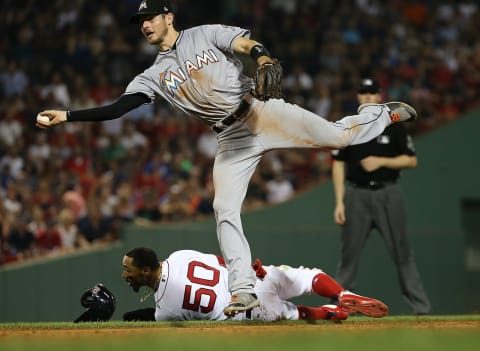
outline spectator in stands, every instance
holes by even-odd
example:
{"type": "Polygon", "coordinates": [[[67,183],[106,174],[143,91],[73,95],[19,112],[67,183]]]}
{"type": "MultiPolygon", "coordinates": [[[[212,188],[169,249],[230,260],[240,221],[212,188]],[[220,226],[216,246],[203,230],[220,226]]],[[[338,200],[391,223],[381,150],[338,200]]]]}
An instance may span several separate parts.
{"type": "Polygon", "coordinates": [[[136,129],[136,125],[131,121],[126,120],[123,125],[123,132],[120,137],[120,143],[127,151],[139,148],[145,151],[148,146],[148,139],[141,132],[136,129]]]}
{"type": "Polygon", "coordinates": [[[4,169],[5,166],[7,166],[9,173],[15,180],[20,178],[24,176],[25,159],[21,153],[22,149],[21,143],[17,145],[13,144],[8,146],[6,154],[2,155],[0,158],[0,169],[4,169]]]}
{"type": "Polygon", "coordinates": [[[53,193],[50,188],[50,183],[47,178],[41,178],[38,183],[38,187],[34,191],[32,195],[32,200],[33,204],[39,206],[43,210],[44,214],[47,219],[55,217],[57,209],[57,202],[55,197],[53,193]]]}
{"type": "Polygon", "coordinates": [[[28,221],[26,217],[20,216],[14,218],[10,231],[8,234],[7,240],[10,248],[14,250],[16,256],[21,260],[35,256],[35,238],[31,231],[27,227],[28,221]]]}
{"type": "Polygon", "coordinates": [[[55,219],[51,219],[46,221],[46,226],[45,230],[41,231],[36,239],[36,245],[41,255],[53,254],[59,251],[62,246],[62,242],[60,234],[57,228],[57,223],[55,219]]]}
{"type": "MultiPolygon", "coordinates": [[[[70,159],[74,148],[91,161],[89,177],[100,177],[108,167],[112,170],[112,192],[115,197],[118,185],[127,181],[132,188],[129,199],[123,198],[124,217],[131,220],[142,188],[153,185],[159,196],[165,194],[169,177],[179,173],[189,183],[198,168],[201,188],[208,189],[208,180],[204,175],[211,173],[212,164],[207,156],[213,152],[210,143],[216,146],[214,133],[192,129],[187,119],[177,118],[168,107],[160,103],[145,106],[114,122],[133,121],[137,130],[146,136],[152,149],[144,153],[141,163],[154,171],[138,176],[132,177],[130,163],[124,162],[124,156],[97,162],[103,151],[96,143],[101,141],[101,133],[91,125],[68,123],[49,133],[39,133],[33,129],[34,112],[51,106],[53,102],[42,98],[40,93],[51,85],[54,75],[59,74],[74,109],[88,108],[112,99],[130,78],[143,67],[148,67],[156,55],[155,49],[128,28],[120,27],[114,21],[136,10],[138,1],[120,0],[112,7],[110,1],[100,6],[92,0],[72,2],[42,1],[42,11],[38,11],[39,1],[9,1],[9,6],[0,12],[0,24],[5,33],[1,40],[2,56],[0,60],[0,159],[6,158],[9,145],[16,145],[20,159],[13,167],[0,167],[0,204],[5,200],[7,185],[22,175],[33,194],[39,181],[45,180],[59,208],[63,207],[63,195],[78,183],[80,197],[87,195],[81,182],[83,161],[66,171],[63,163],[70,159]],[[34,135],[47,135],[51,147],[49,159],[33,164],[29,155],[34,135]],[[180,138],[186,136],[190,139],[178,157],[180,138]],[[56,24],[47,28],[41,27],[46,15],[56,24]],[[125,60],[125,54],[134,50],[140,54],[133,59],[125,60]],[[90,17],[93,8],[98,16],[90,17]],[[51,55],[60,51],[65,55],[51,55]],[[32,21],[24,22],[27,15],[32,21]]],[[[353,1],[349,9],[356,15],[350,21],[343,21],[345,7],[335,2],[288,1],[260,2],[246,0],[230,8],[228,15],[232,24],[259,30],[265,43],[292,70],[285,72],[286,83],[296,78],[290,60],[301,64],[299,72],[313,80],[314,89],[285,89],[285,100],[293,102],[299,91],[311,110],[334,121],[343,107],[352,105],[352,82],[356,71],[362,71],[373,63],[379,67],[379,78],[383,91],[401,95],[410,92],[407,98],[422,116],[410,132],[417,133],[428,131],[479,105],[480,85],[480,48],[477,37],[480,12],[478,4],[472,1],[443,3],[427,2],[420,4],[418,12],[408,4],[374,1],[353,1]],[[302,39],[293,34],[292,23],[309,29],[302,39]],[[249,11],[239,13],[255,5],[255,17],[249,11]],[[440,84],[430,84],[440,78],[440,84]]],[[[278,162],[288,174],[297,191],[324,179],[330,172],[330,161],[321,154],[305,153],[301,150],[278,158],[278,162]]],[[[265,184],[273,175],[270,171],[258,173],[249,188],[245,207],[254,208],[264,206],[266,202],[265,184]]],[[[182,17],[186,28],[208,17],[212,23],[223,19],[206,7],[197,6],[193,0],[182,0],[182,8],[195,7],[198,11],[182,17]]],[[[25,204],[30,200],[21,192],[16,198],[31,218],[33,209],[25,204]]],[[[69,203],[76,206],[75,217],[85,215],[85,199],[69,203]]],[[[108,133],[120,135],[122,124],[104,123],[108,133]]],[[[197,205],[190,216],[196,217],[203,207],[197,205]]],[[[67,94],[61,93],[56,101],[65,101],[67,94]]],[[[208,194],[204,203],[208,207],[208,194]]]]}
{"type": "Polygon", "coordinates": [[[80,234],[79,229],[77,225],[74,220],[74,217],[70,209],[64,208],[59,211],[58,217],[58,222],[57,229],[59,233],[61,240],[61,244],[62,248],[66,251],[72,251],[77,248],[84,248],[89,246],[88,241],[80,234]]]}
{"type": "Polygon", "coordinates": [[[132,184],[124,180],[117,188],[116,194],[118,201],[115,207],[115,213],[114,217],[124,222],[130,222],[134,220],[136,209],[136,199],[133,188],[132,184]]]}
{"type": "Polygon", "coordinates": [[[266,186],[267,193],[266,197],[269,204],[278,204],[286,201],[290,199],[294,196],[295,191],[293,186],[291,182],[287,179],[282,171],[277,171],[273,179],[267,181],[266,186]]]}
{"type": "Polygon", "coordinates": [[[20,67],[18,62],[16,60],[12,60],[7,63],[7,68],[4,72],[0,73],[0,84],[1,88],[0,92],[5,98],[9,98],[15,96],[23,96],[29,83],[29,79],[24,70],[20,67]]]}
{"type": "Polygon", "coordinates": [[[115,232],[113,232],[112,219],[102,216],[100,211],[96,205],[90,204],[88,211],[88,215],[82,218],[78,223],[79,230],[81,234],[89,243],[94,244],[99,244],[109,242],[113,240],[115,232]]]}
{"type": "Polygon", "coordinates": [[[148,188],[144,188],[142,200],[141,200],[135,213],[136,219],[140,219],[145,220],[152,222],[160,222],[163,216],[160,210],[160,205],[158,196],[153,189],[148,188]]]}
{"type": "Polygon", "coordinates": [[[43,100],[49,101],[51,105],[56,106],[70,106],[70,95],[67,86],[63,80],[61,75],[58,71],[54,71],[50,83],[44,86],[40,91],[40,95],[43,100]]]}
{"type": "Polygon", "coordinates": [[[33,205],[33,206],[30,211],[30,219],[27,225],[28,229],[34,236],[37,239],[40,234],[40,233],[45,231],[46,229],[46,223],[44,210],[38,205],[33,205]]]}
{"type": "Polygon", "coordinates": [[[36,174],[43,173],[45,170],[51,157],[51,147],[48,142],[48,138],[46,133],[37,133],[33,142],[27,146],[27,161],[30,166],[30,170],[35,172],[36,174]]]}
{"type": "Polygon", "coordinates": [[[185,181],[176,181],[171,184],[169,188],[167,193],[160,200],[160,210],[163,216],[166,221],[179,221],[184,220],[191,216],[193,212],[191,207],[190,198],[189,194],[185,191],[185,181]]]}
{"type": "Polygon", "coordinates": [[[2,205],[5,211],[6,217],[14,218],[21,215],[23,207],[19,193],[17,182],[12,182],[8,184],[5,197],[2,199],[2,205]]]}
{"type": "Polygon", "coordinates": [[[15,181],[15,179],[12,175],[10,169],[10,165],[7,163],[2,164],[4,165],[0,165],[0,198],[2,198],[5,196],[6,190],[11,182],[15,181]]]}

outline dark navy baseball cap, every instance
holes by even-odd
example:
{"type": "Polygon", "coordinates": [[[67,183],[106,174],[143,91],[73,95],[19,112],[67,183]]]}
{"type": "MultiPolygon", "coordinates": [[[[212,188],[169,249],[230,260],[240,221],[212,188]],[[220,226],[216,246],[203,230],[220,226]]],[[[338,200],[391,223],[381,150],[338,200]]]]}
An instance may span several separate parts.
{"type": "Polygon", "coordinates": [[[139,24],[142,17],[154,16],[161,14],[167,14],[173,12],[171,4],[167,1],[153,0],[142,0],[139,6],[137,13],[130,18],[130,22],[134,24],[139,24]]]}
{"type": "Polygon", "coordinates": [[[374,79],[372,78],[365,78],[361,80],[360,85],[358,89],[358,93],[361,94],[366,94],[370,93],[371,94],[375,94],[379,93],[380,89],[379,83],[374,79]]]}

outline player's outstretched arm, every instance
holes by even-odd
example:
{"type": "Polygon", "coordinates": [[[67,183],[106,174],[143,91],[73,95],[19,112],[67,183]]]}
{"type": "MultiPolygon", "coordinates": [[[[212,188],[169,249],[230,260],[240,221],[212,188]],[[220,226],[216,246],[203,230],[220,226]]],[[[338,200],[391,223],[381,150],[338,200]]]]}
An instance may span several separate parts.
{"type": "Polygon", "coordinates": [[[151,99],[143,93],[139,93],[135,94],[123,95],[112,104],[89,109],[73,111],[48,110],[40,112],[37,116],[36,125],[40,128],[48,128],[57,125],[61,123],[75,121],[75,122],[88,121],[104,121],[118,118],[130,111],[146,103],[150,103],[151,99]]]}

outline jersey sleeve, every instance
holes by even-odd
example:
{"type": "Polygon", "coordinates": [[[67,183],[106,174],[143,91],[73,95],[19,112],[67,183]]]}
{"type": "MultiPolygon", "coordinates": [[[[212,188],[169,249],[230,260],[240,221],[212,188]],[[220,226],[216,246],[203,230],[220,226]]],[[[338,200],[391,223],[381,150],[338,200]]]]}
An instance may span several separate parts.
{"type": "Polygon", "coordinates": [[[236,38],[241,36],[243,37],[250,38],[250,32],[249,30],[238,27],[223,25],[207,25],[203,26],[203,30],[205,34],[209,41],[219,49],[225,52],[233,53],[233,47],[232,49],[233,42],[236,38]]]}
{"type": "Polygon", "coordinates": [[[155,90],[151,87],[154,82],[149,76],[148,70],[136,76],[128,85],[125,90],[124,95],[128,95],[141,93],[149,98],[151,104],[155,99],[155,90]]]}

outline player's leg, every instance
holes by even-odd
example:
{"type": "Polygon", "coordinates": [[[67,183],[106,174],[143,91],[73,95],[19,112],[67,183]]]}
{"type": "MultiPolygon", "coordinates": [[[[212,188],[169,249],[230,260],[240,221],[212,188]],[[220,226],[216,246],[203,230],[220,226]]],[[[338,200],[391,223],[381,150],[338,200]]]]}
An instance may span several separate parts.
{"type": "MultiPolygon", "coordinates": [[[[219,150],[215,159],[213,174],[215,196],[213,204],[217,225],[217,233],[219,244],[229,272],[229,289],[233,296],[231,302],[224,312],[230,316],[242,311],[248,310],[258,305],[258,301],[254,295],[255,274],[251,267],[251,256],[249,244],[244,234],[240,217],[242,204],[245,197],[249,181],[261,157],[256,147],[246,145],[243,149],[238,145],[233,145],[234,141],[225,140],[219,143],[219,150]]],[[[237,142],[242,138],[233,139],[237,142]]]]}
{"type": "Polygon", "coordinates": [[[265,278],[258,281],[255,289],[259,296],[272,296],[276,294],[280,300],[287,300],[296,297],[316,293],[321,296],[338,301],[338,305],[327,305],[315,307],[305,306],[298,306],[299,318],[312,320],[321,319],[341,320],[347,318],[349,313],[354,313],[358,312],[371,317],[382,317],[386,315],[388,311],[387,307],[382,301],[352,293],[346,290],[331,277],[320,269],[314,268],[313,269],[302,267],[295,268],[289,266],[284,265],[280,266],[268,266],[264,267],[266,272],[265,278]]]}
{"type": "Polygon", "coordinates": [[[258,135],[266,149],[299,147],[300,148],[320,148],[324,147],[337,149],[352,145],[366,142],[378,136],[392,122],[390,118],[391,110],[385,105],[365,105],[357,115],[348,116],[336,122],[331,122],[311,112],[296,105],[290,104],[280,99],[271,99],[264,103],[254,99],[246,123],[252,132],[258,135]]]}
{"type": "Polygon", "coordinates": [[[329,305],[321,306],[321,310],[311,310],[311,308],[307,308],[307,312],[315,314],[322,315],[327,311],[326,319],[342,320],[345,315],[358,312],[368,316],[376,318],[385,316],[388,311],[388,307],[382,302],[376,299],[366,297],[356,294],[344,289],[341,285],[330,276],[324,272],[321,272],[316,274],[312,280],[312,290],[319,295],[337,301],[336,309],[329,305]]]}
{"type": "Polygon", "coordinates": [[[344,320],[348,318],[349,314],[348,310],[343,308],[340,306],[328,304],[323,306],[315,307],[301,305],[297,306],[299,314],[299,319],[304,320],[333,320],[331,321],[340,320],[344,320]]]}
{"type": "MultiPolygon", "coordinates": [[[[258,277],[262,277],[257,282],[255,289],[261,302],[260,308],[252,310],[252,314],[255,319],[270,320],[288,319],[293,320],[301,319],[308,320],[342,320],[348,318],[348,311],[339,306],[332,305],[328,305],[312,307],[303,305],[297,306],[291,302],[287,301],[287,299],[307,294],[311,294],[316,276],[325,274],[319,269],[311,269],[302,267],[294,268],[286,265],[278,266],[262,266],[260,261],[256,259],[255,268],[258,277]]],[[[327,291],[329,287],[322,287],[323,291],[327,291]]],[[[327,286],[331,282],[325,282],[327,286]]],[[[332,290],[337,291],[338,287],[332,290]]]]}
{"type": "Polygon", "coordinates": [[[407,229],[406,207],[403,195],[399,185],[390,185],[385,188],[376,192],[376,202],[375,200],[376,211],[379,215],[376,220],[380,232],[385,242],[387,248],[396,266],[398,278],[402,294],[415,314],[429,314],[431,306],[423,285],[415,260],[413,250],[408,236],[407,229]]]}
{"type": "MultiPolygon", "coordinates": [[[[341,306],[330,304],[316,307],[299,305],[298,308],[300,316],[300,319],[311,320],[343,320],[347,319],[349,315],[349,311],[341,306]]],[[[332,300],[338,301],[338,298],[343,290],[344,290],[342,286],[330,276],[321,270],[313,276],[311,285],[312,291],[321,296],[326,297],[332,300]]]]}

